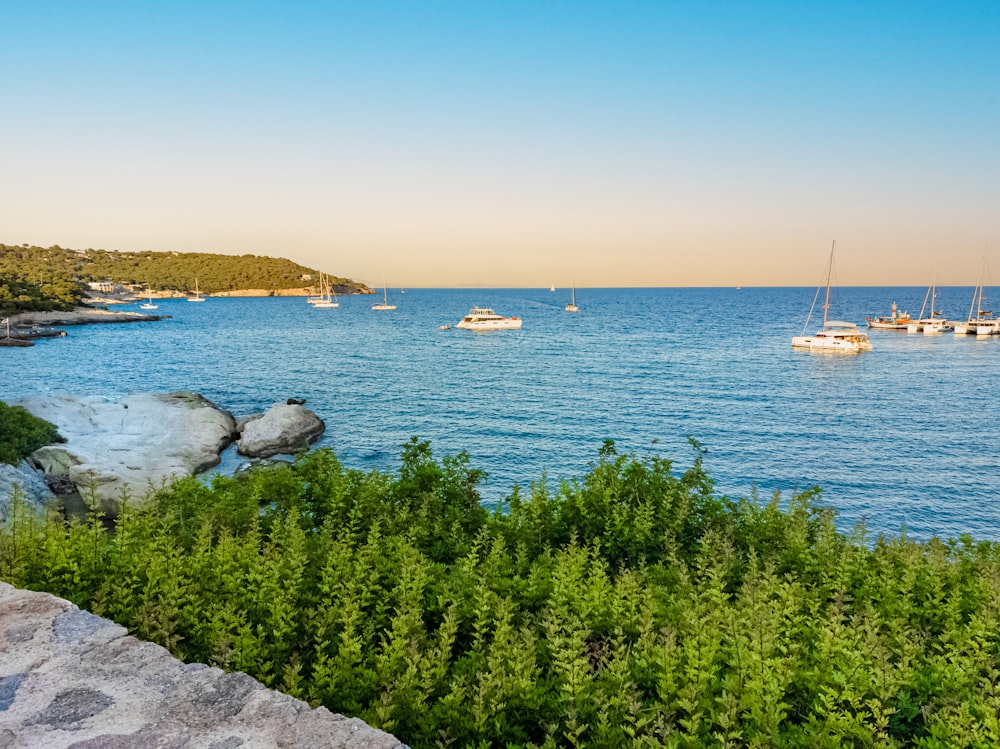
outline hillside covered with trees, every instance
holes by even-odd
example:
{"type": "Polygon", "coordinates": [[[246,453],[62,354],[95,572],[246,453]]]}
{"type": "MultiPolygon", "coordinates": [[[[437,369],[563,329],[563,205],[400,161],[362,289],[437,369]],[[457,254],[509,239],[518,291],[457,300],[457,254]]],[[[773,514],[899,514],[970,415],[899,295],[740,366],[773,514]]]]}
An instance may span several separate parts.
{"type": "Polygon", "coordinates": [[[435,461],[426,442],[406,444],[398,471],[363,473],[346,469],[328,450],[313,451],[296,462],[204,484],[191,478],[157,494],[148,510],[122,512],[111,534],[96,515],[89,522],[39,521],[27,508],[15,509],[0,533],[0,579],[70,599],[189,660],[249,673],[272,687],[384,728],[413,747],[675,747],[1000,747],[1000,547],[989,542],[868,538],[863,525],[844,535],[812,490],[780,502],[719,498],[697,455],[692,467],[677,474],[667,460],[621,455],[607,442],[592,470],[578,481],[514,492],[502,509],[491,514],[480,506],[477,485],[483,476],[462,454],[435,461]]]}
{"type": "MultiPolygon", "coordinates": [[[[318,285],[319,270],[306,267],[286,259],[251,255],[238,256],[204,253],[156,252],[117,252],[102,250],[73,250],[55,246],[47,248],[0,244],[0,304],[7,312],[67,308],[79,303],[84,295],[81,286],[93,281],[110,281],[123,284],[147,285],[154,291],[188,292],[193,289],[196,278],[200,291],[210,294],[251,289],[276,290],[304,288],[318,285]]],[[[370,293],[367,287],[349,279],[332,276],[331,282],[338,293],[370,293]]]]}

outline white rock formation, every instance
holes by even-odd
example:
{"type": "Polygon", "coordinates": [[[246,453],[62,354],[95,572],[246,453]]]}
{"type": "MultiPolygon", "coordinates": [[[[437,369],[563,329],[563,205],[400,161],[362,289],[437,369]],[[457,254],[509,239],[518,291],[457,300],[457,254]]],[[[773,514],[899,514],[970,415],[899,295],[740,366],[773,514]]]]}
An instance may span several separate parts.
{"type": "Polygon", "coordinates": [[[241,455],[264,458],[279,454],[292,454],[306,448],[323,434],[326,425],[313,412],[299,405],[289,404],[276,404],[261,416],[247,421],[243,427],[238,443],[238,451],[241,455]]]}
{"type": "Polygon", "coordinates": [[[218,464],[220,452],[231,442],[235,426],[233,417],[198,394],[186,392],[167,394],[133,393],[116,402],[102,397],[52,396],[31,396],[11,402],[54,424],[67,442],[42,448],[31,455],[47,474],[66,474],[86,500],[92,489],[102,510],[112,516],[117,514],[118,503],[125,491],[133,502],[140,503],[152,488],[196,473],[218,464]]]}

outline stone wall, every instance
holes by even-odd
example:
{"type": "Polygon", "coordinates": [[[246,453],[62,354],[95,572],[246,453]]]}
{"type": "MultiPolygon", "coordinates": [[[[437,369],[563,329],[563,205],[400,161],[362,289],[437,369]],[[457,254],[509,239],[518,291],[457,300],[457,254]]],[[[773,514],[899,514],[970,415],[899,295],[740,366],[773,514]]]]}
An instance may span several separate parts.
{"type": "Polygon", "coordinates": [[[0,582],[0,747],[12,749],[246,749],[406,749],[399,741],[355,718],[348,718],[268,689],[244,673],[226,673],[200,664],[185,664],[173,658],[164,648],[127,635],[126,629],[48,594],[23,591],[0,582]]]}

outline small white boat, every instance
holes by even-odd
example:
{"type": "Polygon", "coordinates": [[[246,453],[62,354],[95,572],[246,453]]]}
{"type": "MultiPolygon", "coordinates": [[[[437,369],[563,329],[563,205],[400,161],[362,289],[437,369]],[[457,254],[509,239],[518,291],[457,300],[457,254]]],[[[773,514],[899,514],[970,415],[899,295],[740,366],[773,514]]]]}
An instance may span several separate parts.
{"type": "Polygon", "coordinates": [[[872,346],[867,336],[854,323],[827,319],[835,242],[834,241],[829,258],[826,282],[826,294],[823,306],[823,322],[821,330],[813,335],[804,335],[823,284],[818,287],[814,300],[801,335],[792,338],[792,348],[834,352],[853,353],[870,350],[872,346]]]}
{"type": "Polygon", "coordinates": [[[187,297],[187,302],[204,302],[205,298],[200,292],[198,288],[198,281],[196,277],[195,290],[191,296],[187,297]]]}
{"type": "Polygon", "coordinates": [[[442,331],[449,330],[453,327],[449,324],[445,324],[440,326],[437,328],[442,331]]]}
{"type": "Polygon", "coordinates": [[[151,290],[148,290],[148,301],[140,305],[140,309],[147,310],[158,309],[158,305],[153,304],[153,300],[151,290]]]}
{"type": "Polygon", "coordinates": [[[523,326],[521,319],[517,317],[507,317],[496,314],[492,308],[473,307],[470,311],[461,321],[456,324],[457,328],[482,331],[508,329],[519,329],[523,326]]]}
{"type": "Polygon", "coordinates": [[[321,296],[314,301],[310,297],[310,304],[315,309],[320,309],[339,308],[339,303],[336,299],[336,294],[332,290],[325,278],[321,272],[321,296]]]}
{"type": "Polygon", "coordinates": [[[555,292],[556,290],[556,288],[554,284],[553,283],[550,287],[550,292],[555,292]]]}
{"type": "Polygon", "coordinates": [[[565,310],[569,312],[579,312],[579,307],[575,303],[575,282],[574,280],[571,290],[571,303],[565,306],[565,310]]]}
{"type": "Polygon", "coordinates": [[[387,297],[387,288],[384,284],[384,298],[383,303],[377,303],[372,305],[371,309],[378,311],[387,311],[396,309],[396,305],[389,305],[387,297]]]}

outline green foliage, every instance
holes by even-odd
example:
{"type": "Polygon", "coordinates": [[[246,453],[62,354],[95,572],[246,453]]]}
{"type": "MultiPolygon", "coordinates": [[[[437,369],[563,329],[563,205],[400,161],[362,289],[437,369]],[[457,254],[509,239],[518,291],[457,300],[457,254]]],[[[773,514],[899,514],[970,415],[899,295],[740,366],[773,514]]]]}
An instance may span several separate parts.
{"type": "Polygon", "coordinates": [[[95,515],[87,522],[40,521],[16,502],[0,535],[0,577],[22,587],[47,590],[114,619],[185,659],[245,671],[273,687],[391,731],[412,746],[445,747],[931,747],[1000,746],[1000,547],[965,538],[952,542],[881,538],[869,545],[863,528],[844,536],[814,490],[763,503],[755,497],[735,502],[715,495],[699,457],[681,474],[667,461],[619,455],[608,443],[590,473],[551,492],[544,481],[512,494],[502,512],[484,513],[476,488],[482,477],[463,454],[436,461],[428,444],[414,439],[404,447],[401,467],[392,473],[350,471],[329,451],[310,452],[294,464],[215,481],[210,489],[191,479],[156,494],[142,511],[126,508],[109,534],[95,515]]]}
{"type": "MultiPolygon", "coordinates": [[[[70,308],[81,303],[85,296],[83,287],[87,282],[110,280],[123,284],[147,285],[155,291],[192,292],[196,279],[201,292],[212,293],[249,289],[276,290],[317,286],[319,272],[283,258],[248,255],[239,256],[203,253],[153,252],[115,252],[103,250],[70,250],[56,246],[44,248],[25,245],[17,246],[0,244],[0,314],[70,308]]],[[[330,283],[338,293],[369,293],[368,287],[348,279],[331,276],[330,283]]]]}
{"type": "Polygon", "coordinates": [[[42,446],[65,441],[59,434],[54,425],[33,415],[21,406],[12,406],[0,401],[0,462],[15,465],[42,446]]]}

